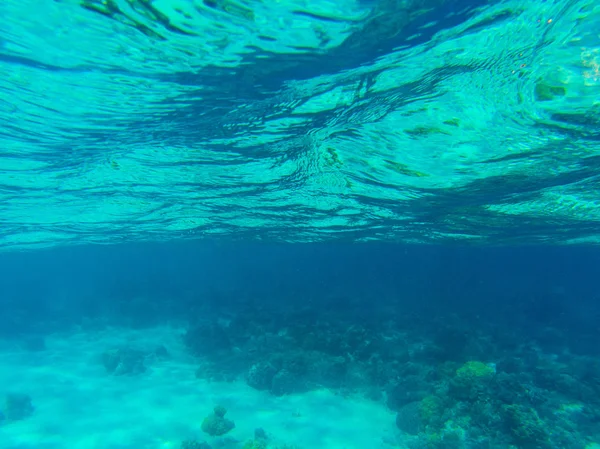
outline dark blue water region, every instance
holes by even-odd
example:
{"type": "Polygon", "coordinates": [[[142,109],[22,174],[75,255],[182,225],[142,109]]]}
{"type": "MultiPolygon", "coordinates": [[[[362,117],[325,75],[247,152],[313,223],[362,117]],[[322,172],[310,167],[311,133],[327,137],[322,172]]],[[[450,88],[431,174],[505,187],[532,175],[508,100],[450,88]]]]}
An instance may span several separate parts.
{"type": "Polygon", "coordinates": [[[404,314],[415,314],[427,319],[442,315],[483,320],[498,320],[514,326],[552,325],[575,330],[596,330],[600,309],[598,282],[600,278],[600,247],[513,247],[491,248],[391,245],[379,244],[265,244],[182,242],[176,243],[70,247],[0,255],[0,315],[4,317],[0,332],[17,332],[42,321],[63,325],[80,317],[109,313],[113,316],[135,316],[139,323],[153,324],[168,317],[184,319],[197,308],[209,305],[216,310],[230,310],[247,303],[273,308],[313,307],[317,310],[339,308],[340,312],[356,311],[361,320],[382,319],[379,311],[392,307],[404,314]]]}

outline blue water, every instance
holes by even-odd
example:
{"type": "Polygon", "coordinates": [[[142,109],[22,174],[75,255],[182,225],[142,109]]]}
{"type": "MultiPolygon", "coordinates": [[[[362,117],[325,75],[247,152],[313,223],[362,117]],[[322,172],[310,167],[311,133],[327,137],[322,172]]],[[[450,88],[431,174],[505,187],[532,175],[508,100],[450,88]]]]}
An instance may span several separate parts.
{"type": "Polygon", "coordinates": [[[0,434],[0,449],[533,449],[600,449],[600,250],[600,161],[600,7],[592,0],[523,1],[383,0],[64,0],[51,2],[6,0],[0,4],[0,434]]]}
{"type": "Polygon", "coordinates": [[[331,241],[397,241],[413,243],[585,243],[597,240],[598,119],[597,102],[600,86],[597,27],[598,13],[593,1],[473,2],[418,0],[359,2],[294,1],[241,3],[230,0],[207,2],[84,0],[64,2],[3,2],[0,12],[7,19],[0,35],[0,78],[2,246],[7,249],[90,243],[194,239],[262,239],[292,242],[331,241]]]}

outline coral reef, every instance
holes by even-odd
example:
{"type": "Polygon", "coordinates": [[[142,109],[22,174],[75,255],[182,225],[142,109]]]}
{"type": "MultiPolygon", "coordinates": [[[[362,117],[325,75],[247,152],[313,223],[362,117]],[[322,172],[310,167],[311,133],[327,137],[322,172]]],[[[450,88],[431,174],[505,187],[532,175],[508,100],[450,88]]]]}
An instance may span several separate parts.
{"type": "MultiPolygon", "coordinates": [[[[531,340],[455,321],[447,326],[443,320],[432,319],[417,324],[392,314],[376,319],[363,319],[359,325],[356,316],[345,317],[338,311],[316,315],[308,310],[280,312],[262,310],[235,316],[227,326],[216,324],[188,333],[185,340],[192,353],[197,354],[203,366],[197,375],[211,378],[234,379],[243,376],[249,386],[277,396],[326,387],[342,394],[358,394],[370,399],[384,401],[396,414],[396,426],[410,448],[466,448],[503,449],[511,446],[520,449],[544,449],[552,447],[583,449],[590,440],[600,440],[600,363],[594,355],[571,353],[557,343],[556,329],[535,330],[539,340],[531,340]],[[560,352],[550,354],[544,347],[560,352]]],[[[256,437],[246,444],[262,447],[266,440],[256,437]]]]}
{"type": "Polygon", "coordinates": [[[445,420],[444,412],[446,410],[443,398],[433,395],[427,395],[419,404],[419,416],[424,426],[431,428],[437,429],[441,427],[445,420]]]}
{"type": "Polygon", "coordinates": [[[505,421],[508,431],[512,438],[514,443],[520,448],[527,449],[540,449],[552,447],[549,438],[548,428],[539,417],[536,411],[530,407],[526,407],[521,405],[506,405],[502,407],[502,411],[505,417],[505,421]]]}
{"type": "Polygon", "coordinates": [[[488,387],[496,372],[495,367],[483,363],[479,361],[469,361],[463,365],[456,371],[456,375],[451,380],[450,385],[451,395],[458,399],[475,399],[480,395],[486,394],[488,387]]]}
{"type": "Polygon", "coordinates": [[[224,417],[227,411],[223,406],[215,406],[213,412],[204,419],[201,425],[201,430],[211,436],[222,436],[236,427],[233,421],[224,417]]]}

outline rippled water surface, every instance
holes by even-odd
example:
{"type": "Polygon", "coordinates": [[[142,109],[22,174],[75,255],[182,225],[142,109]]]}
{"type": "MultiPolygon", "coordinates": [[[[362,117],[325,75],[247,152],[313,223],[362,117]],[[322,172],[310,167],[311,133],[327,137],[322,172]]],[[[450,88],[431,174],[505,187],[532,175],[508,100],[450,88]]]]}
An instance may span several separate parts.
{"type": "Polygon", "coordinates": [[[293,241],[352,240],[515,242],[569,243],[600,240],[600,4],[593,0],[572,1],[314,0],[54,0],[4,0],[0,5],[0,241],[4,248],[77,243],[215,237],[293,241]]]}

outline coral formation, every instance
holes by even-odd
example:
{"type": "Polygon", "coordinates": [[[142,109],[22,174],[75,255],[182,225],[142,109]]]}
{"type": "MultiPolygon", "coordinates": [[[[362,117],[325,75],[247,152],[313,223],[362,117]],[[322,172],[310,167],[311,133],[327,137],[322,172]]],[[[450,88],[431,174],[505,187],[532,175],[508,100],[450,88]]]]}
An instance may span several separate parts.
{"type": "Polygon", "coordinates": [[[475,399],[478,395],[485,394],[487,388],[489,383],[493,378],[496,372],[494,367],[478,361],[469,361],[459,368],[450,383],[451,394],[458,399],[475,399]]]}
{"type": "Polygon", "coordinates": [[[196,441],[190,440],[186,440],[181,443],[180,448],[181,449],[211,449],[211,447],[208,443],[204,442],[201,443],[196,441]]]}
{"type": "Polygon", "coordinates": [[[106,351],[101,356],[103,365],[108,373],[116,376],[123,375],[134,375],[142,373],[146,371],[145,363],[145,354],[141,351],[128,348],[119,348],[106,351]]]}
{"type": "Polygon", "coordinates": [[[532,408],[519,405],[506,405],[501,408],[504,415],[507,428],[514,442],[519,448],[528,449],[541,449],[551,447],[547,427],[539,417],[536,411],[532,408]]]}
{"type": "MultiPolygon", "coordinates": [[[[562,351],[560,358],[544,350],[541,344],[521,343],[514,335],[498,334],[495,339],[480,338],[484,331],[436,320],[415,326],[399,317],[388,323],[385,319],[365,320],[359,325],[352,316],[345,321],[338,309],[329,318],[325,312],[317,317],[309,312],[292,313],[288,309],[283,315],[262,310],[256,314],[249,313],[234,318],[228,326],[202,333],[205,343],[194,343],[190,333],[186,342],[196,348],[216,339],[219,350],[203,352],[201,376],[209,374],[213,378],[234,379],[243,374],[249,386],[276,395],[327,387],[342,394],[357,394],[376,400],[385,400],[388,407],[396,413],[396,424],[410,448],[471,448],[502,449],[513,446],[518,449],[557,447],[568,449],[582,449],[588,439],[600,439],[600,364],[595,357],[562,351]]],[[[557,338],[548,339],[549,332],[540,333],[546,347],[557,351],[557,338]]],[[[264,438],[255,437],[249,444],[263,444],[264,438]]]]}
{"type": "Polygon", "coordinates": [[[420,410],[420,402],[412,402],[403,406],[398,410],[396,418],[396,426],[402,431],[412,435],[416,435],[420,432],[422,425],[420,410]]]}
{"type": "Polygon", "coordinates": [[[268,438],[267,434],[265,430],[261,428],[256,428],[254,432],[254,438],[256,439],[263,440],[267,440],[268,438]]]}
{"type": "Polygon", "coordinates": [[[246,376],[246,381],[248,385],[258,390],[270,390],[272,386],[272,382],[274,377],[278,372],[277,368],[268,362],[266,363],[258,363],[253,365],[249,370],[246,376]]]}
{"type": "Polygon", "coordinates": [[[443,401],[440,397],[433,395],[428,395],[419,403],[419,415],[422,422],[425,426],[436,428],[440,428],[444,421],[444,410],[445,410],[443,401]]]}
{"type": "Polygon", "coordinates": [[[244,444],[242,449],[267,449],[267,443],[265,440],[259,439],[254,439],[248,441],[244,444]]]}
{"type": "Polygon", "coordinates": [[[213,412],[204,419],[201,425],[201,430],[211,436],[220,436],[225,434],[235,428],[235,425],[233,421],[224,417],[227,411],[223,406],[215,406],[213,412]]]}

